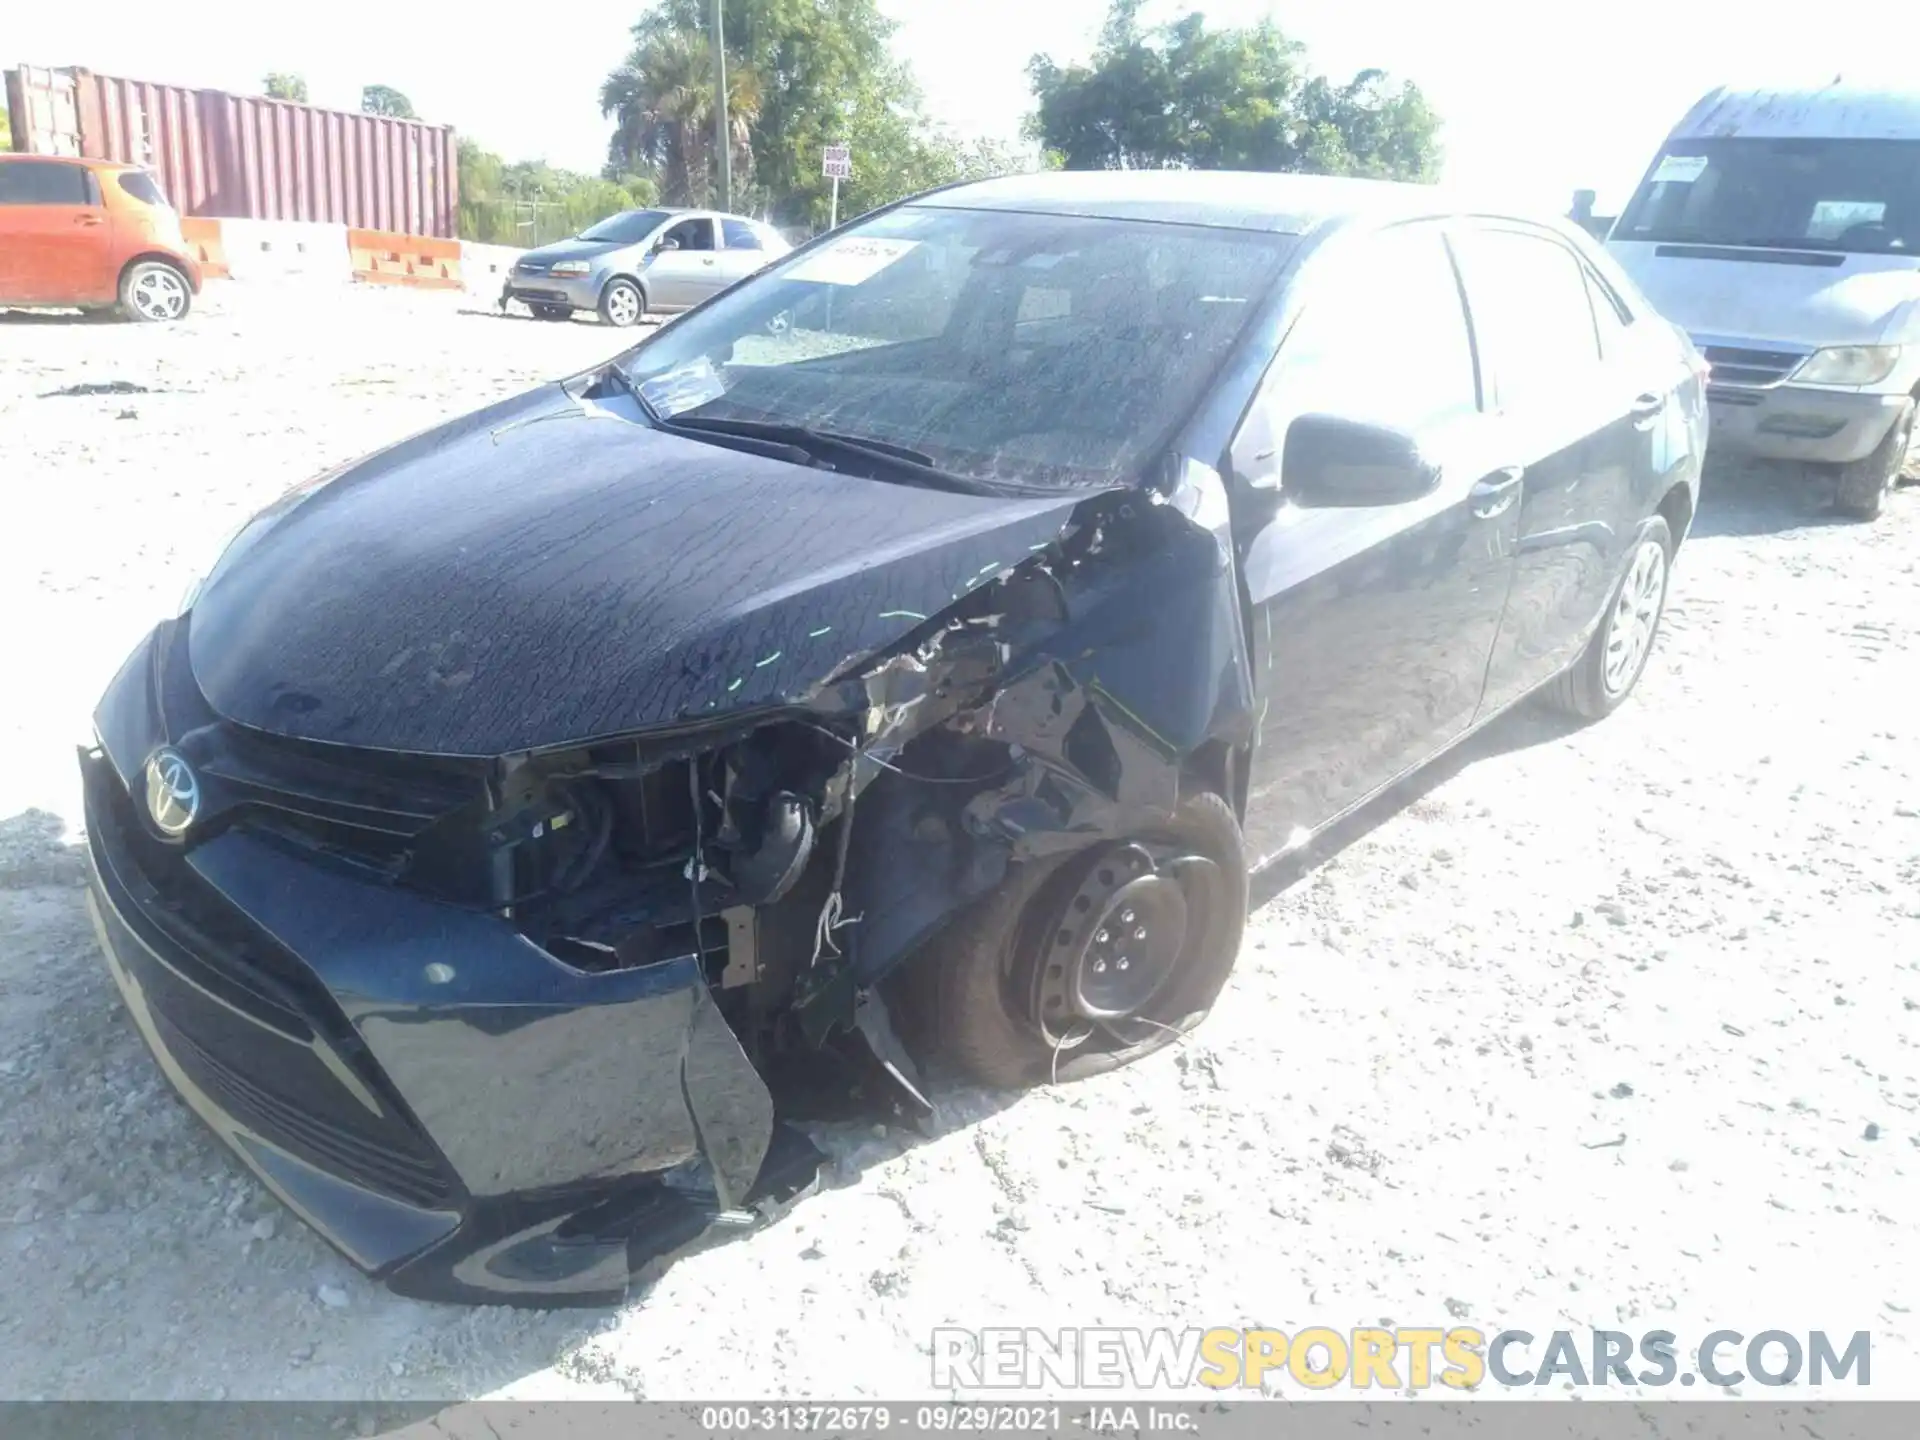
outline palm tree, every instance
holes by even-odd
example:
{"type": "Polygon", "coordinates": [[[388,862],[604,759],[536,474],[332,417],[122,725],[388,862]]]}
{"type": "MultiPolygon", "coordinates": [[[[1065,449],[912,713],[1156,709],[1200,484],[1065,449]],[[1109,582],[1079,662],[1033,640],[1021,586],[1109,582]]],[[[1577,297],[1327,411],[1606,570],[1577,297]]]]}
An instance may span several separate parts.
{"type": "MultiPolygon", "coordinates": [[[[610,167],[620,170],[655,175],[663,204],[707,204],[714,198],[712,50],[704,37],[673,33],[644,41],[604,82],[601,95],[602,114],[617,119],[609,150],[610,167]]],[[[752,166],[751,133],[762,104],[758,78],[744,65],[730,64],[728,78],[729,129],[737,184],[749,181],[752,166]]]]}

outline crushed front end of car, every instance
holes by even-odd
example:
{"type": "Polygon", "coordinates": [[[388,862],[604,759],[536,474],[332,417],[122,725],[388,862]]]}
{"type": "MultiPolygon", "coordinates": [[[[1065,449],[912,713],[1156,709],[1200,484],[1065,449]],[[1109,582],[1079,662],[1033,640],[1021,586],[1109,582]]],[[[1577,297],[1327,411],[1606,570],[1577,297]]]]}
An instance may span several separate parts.
{"type": "Polygon", "coordinates": [[[451,423],[289,497],[242,532],[185,612],[143,640],[104,694],[82,759],[99,937],[130,1013],[176,1089],[263,1182],[358,1266],[410,1296],[541,1305],[617,1302],[636,1273],[707,1233],[761,1223],[814,1184],[822,1156],[786,1115],[777,1079],[792,1059],[858,1035],[914,1101],[923,1089],[880,983],[1021,862],[1088,846],[1170,811],[1197,767],[1230,794],[1253,713],[1240,603],[1217,478],[1191,468],[1162,489],[1011,499],[889,487],[596,419],[580,397],[552,386],[451,423]]]}

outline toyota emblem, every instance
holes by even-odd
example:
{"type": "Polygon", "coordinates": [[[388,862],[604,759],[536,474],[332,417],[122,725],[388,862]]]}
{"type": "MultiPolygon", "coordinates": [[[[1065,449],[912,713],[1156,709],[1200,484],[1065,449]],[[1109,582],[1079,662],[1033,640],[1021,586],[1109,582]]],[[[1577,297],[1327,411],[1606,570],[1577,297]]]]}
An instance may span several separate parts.
{"type": "Polygon", "coordinates": [[[176,837],[184,834],[194,822],[200,806],[200,792],[198,780],[184,756],[169,747],[154,752],[145,767],[146,802],[152,821],[163,834],[176,837]]]}

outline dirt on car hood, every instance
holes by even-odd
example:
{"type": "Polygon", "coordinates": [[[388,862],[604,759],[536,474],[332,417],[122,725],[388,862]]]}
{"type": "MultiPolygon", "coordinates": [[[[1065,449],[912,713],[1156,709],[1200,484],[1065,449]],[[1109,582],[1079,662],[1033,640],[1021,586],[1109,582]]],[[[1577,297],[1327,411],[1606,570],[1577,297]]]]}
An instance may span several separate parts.
{"type": "Polygon", "coordinates": [[[720,712],[799,701],[844,664],[886,646],[1059,536],[1080,496],[1001,498],[952,494],[852,477],[684,439],[598,412],[550,385],[440,427],[360,462],[266,511],[235,540],[204,585],[189,617],[192,669],[209,703],[231,721],[288,737],[425,754],[491,756],[694,721],[720,712]]]}

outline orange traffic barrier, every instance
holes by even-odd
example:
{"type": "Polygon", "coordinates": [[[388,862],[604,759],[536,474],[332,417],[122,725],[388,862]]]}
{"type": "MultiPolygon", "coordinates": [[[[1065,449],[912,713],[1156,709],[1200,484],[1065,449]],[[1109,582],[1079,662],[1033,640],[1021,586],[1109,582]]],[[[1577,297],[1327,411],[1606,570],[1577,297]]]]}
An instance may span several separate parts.
{"type": "Polygon", "coordinates": [[[426,288],[462,289],[460,245],[459,241],[391,232],[350,228],[347,233],[354,280],[363,282],[405,285],[426,288]]]}
{"type": "Polygon", "coordinates": [[[199,263],[205,278],[222,278],[231,276],[224,244],[220,220],[198,217],[181,217],[181,230],[187,246],[199,263]]]}

